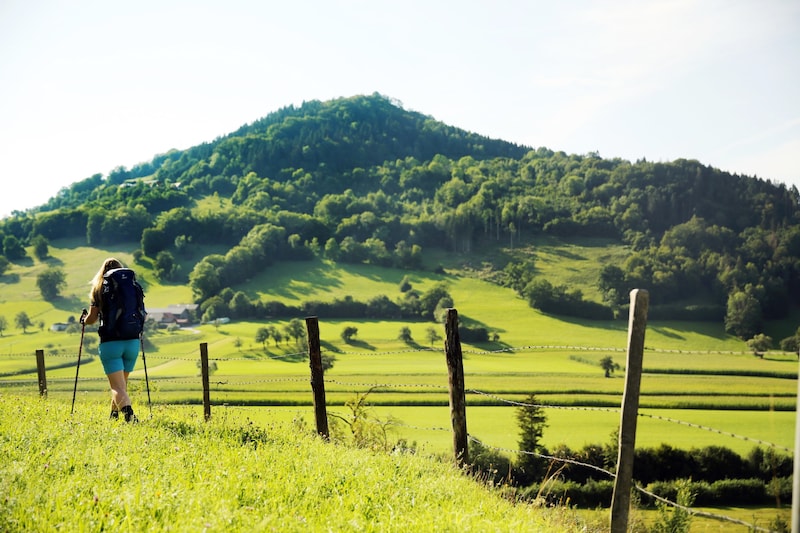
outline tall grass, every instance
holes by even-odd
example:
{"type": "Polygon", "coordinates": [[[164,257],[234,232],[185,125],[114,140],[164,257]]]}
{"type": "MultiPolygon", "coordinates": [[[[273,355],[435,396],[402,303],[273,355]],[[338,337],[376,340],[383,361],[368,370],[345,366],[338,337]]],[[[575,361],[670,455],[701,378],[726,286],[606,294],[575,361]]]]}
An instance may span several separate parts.
{"type": "Polygon", "coordinates": [[[549,508],[513,503],[497,492],[448,463],[400,452],[392,454],[349,448],[323,441],[301,425],[285,424],[258,425],[216,418],[206,422],[184,407],[157,408],[151,418],[144,416],[139,424],[105,421],[104,412],[82,406],[71,417],[68,403],[0,395],[0,530],[9,532],[54,531],[346,531],[587,531],[586,525],[566,508],[549,508]]]}

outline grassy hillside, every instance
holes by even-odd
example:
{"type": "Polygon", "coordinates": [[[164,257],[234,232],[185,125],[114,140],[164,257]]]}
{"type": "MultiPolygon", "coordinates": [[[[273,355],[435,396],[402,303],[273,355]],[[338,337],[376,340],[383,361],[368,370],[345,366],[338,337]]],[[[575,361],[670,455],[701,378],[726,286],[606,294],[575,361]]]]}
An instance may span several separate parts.
{"type": "MultiPolygon", "coordinates": [[[[533,391],[542,402],[557,406],[591,406],[609,408],[611,412],[553,410],[545,437],[548,446],[566,443],[573,447],[607,441],[616,424],[623,385],[627,322],[568,321],[537,312],[511,291],[485,281],[459,257],[450,255],[444,274],[405,271],[367,266],[339,265],[321,261],[278,263],[237,287],[252,297],[295,304],[308,300],[330,300],[347,296],[363,301],[380,294],[397,299],[400,280],[406,275],[421,292],[437,283],[446,282],[462,321],[483,326],[499,334],[498,342],[463,346],[467,387],[517,402],[533,391]],[[610,379],[604,378],[598,361],[608,355],[624,368],[610,379]]],[[[788,425],[796,398],[796,363],[792,355],[775,353],[761,360],[748,354],[743,342],[723,332],[720,324],[652,321],[646,333],[645,375],[642,384],[642,407],[663,413],[675,408],[674,417],[790,447],[793,433],[788,425]]],[[[209,325],[178,332],[158,332],[148,336],[147,360],[156,403],[200,402],[197,376],[198,345],[204,341],[218,366],[213,402],[273,406],[309,406],[308,371],[303,346],[255,342],[256,329],[270,325],[283,326],[287,320],[271,321],[239,321],[217,327],[209,325]]],[[[323,350],[336,356],[336,363],[325,377],[350,385],[329,386],[327,401],[339,409],[357,392],[367,390],[370,384],[396,383],[397,387],[370,395],[380,416],[395,416],[409,426],[438,427],[447,425],[446,371],[439,341],[431,345],[425,336],[434,323],[375,320],[335,320],[319,316],[323,350]],[[347,344],[339,336],[346,326],[358,327],[355,342],[347,344]],[[414,342],[410,345],[398,340],[399,328],[409,326],[414,342]]],[[[0,311],[9,324],[0,341],[0,372],[6,380],[36,380],[32,354],[39,348],[47,353],[50,396],[71,396],[80,335],[48,331],[49,325],[77,315],[86,303],[87,284],[98,263],[111,254],[131,263],[124,247],[100,250],[63,244],[51,247],[52,263],[63,265],[68,283],[62,299],[54,304],[42,301],[35,287],[35,274],[43,265],[15,266],[8,275],[0,311]],[[12,322],[21,309],[45,324],[22,333],[12,322]]],[[[477,435],[496,438],[491,444],[514,449],[517,431],[512,407],[488,396],[470,395],[470,426],[477,435]]],[[[746,453],[754,444],[659,422],[649,432],[640,432],[639,441],[649,446],[668,441],[678,446],[720,444],[746,453]]],[[[79,386],[87,401],[101,403],[107,386],[96,354],[96,333],[88,333],[85,339],[79,386]]],[[[146,266],[135,266],[147,287],[147,305],[154,308],[192,300],[186,284],[160,284],[146,266]]],[[[565,254],[552,247],[545,256],[564,259],[560,271],[577,272],[577,263],[593,265],[598,246],[574,245],[565,254]]],[[[442,451],[450,447],[447,434],[407,429],[399,434],[442,451]]],[[[134,386],[142,387],[142,364],[133,375],[134,386]]],[[[271,413],[250,416],[265,421],[285,415],[271,413]]],[[[140,388],[136,401],[145,401],[140,388]]],[[[35,393],[35,384],[23,389],[35,393]]]]}
{"type": "MultiPolygon", "coordinates": [[[[279,262],[238,286],[235,290],[244,290],[250,297],[296,304],[310,300],[328,301],[349,296],[361,302],[381,293],[394,300],[400,296],[399,285],[404,276],[409,276],[413,287],[423,291],[439,282],[445,282],[462,319],[479,324],[500,334],[500,344],[479,348],[488,349],[533,345],[562,345],[625,348],[627,321],[604,322],[568,319],[543,314],[533,309],[512,291],[480,279],[480,273],[470,269],[468,258],[454,255],[433,257],[433,261],[445,266],[445,274],[435,274],[429,271],[408,271],[362,265],[339,265],[317,260],[308,262],[279,262]]],[[[147,266],[133,264],[130,244],[101,249],[77,245],[70,241],[53,243],[50,248],[50,258],[44,263],[35,260],[13,265],[2,279],[4,285],[0,303],[0,315],[6,318],[8,327],[0,340],[0,352],[36,350],[50,343],[62,343],[64,335],[48,332],[51,323],[66,321],[70,315],[77,317],[88,304],[89,281],[104,258],[113,255],[136,269],[146,288],[147,307],[164,307],[171,304],[192,302],[192,295],[187,283],[160,283],[147,266]],[[44,302],[36,286],[36,276],[49,266],[59,266],[66,274],[66,285],[60,298],[53,302],[44,302]],[[14,316],[24,310],[35,324],[25,335],[14,324],[14,316]]],[[[618,249],[601,247],[592,243],[561,246],[551,243],[541,248],[537,265],[554,278],[553,284],[566,283],[584,289],[587,294],[601,264],[601,255],[617,257],[624,252],[618,249]]],[[[724,332],[721,323],[660,322],[651,324],[646,337],[648,346],[660,349],[747,351],[742,341],[724,332]]],[[[401,323],[376,327],[365,323],[359,327],[359,338],[363,340],[395,341],[401,323]]],[[[410,328],[422,331],[433,323],[411,323],[410,328]]],[[[335,343],[339,340],[337,331],[325,340],[335,343]]],[[[186,276],[192,265],[188,259],[183,266],[186,276]]]]}
{"type": "Polygon", "coordinates": [[[206,423],[181,408],[161,409],[153,419],[130,425],[100,421],[82,409],[70,416],[68,403],[21,400],[0,392],[0,500],[0,529],[9,533],[58,529],[96,531],[322,531],[589,531],[584,522],[566,508],[545,508],[512,502],[481,483],[464,475],[452,465],[404,453],[387,454],[352,449],[324,442],[306,428],[275,424],[264,428],[218,420],[206,423]]]}
{"type": "MultiPolygon", "coordinates": [[[[511,291],[483,280],[483,266],[470,264],[468,256],[445,254],[433,258],[428,270],[412,272],[367,266],[339,265],[324,261],[278,263],[237,287],[252,297],[289,303],[350,297],[363,301],[381,293],[395,300],[404,275],[421,292],[437,283],[446,282],[462,320],[497,331],[501,339],[486,346],[463,345],[466,386],[480,392],[468,394],[469,434],[510,455],[517,446],[518,432],[513,404],[532,392],[547,406],[548,425],[542,442],[550,448],[565,444],[573,448],[608,442],[618,423],[624,368],[608,380],[599,369],[599,358],[609,355],[624,366],[627,323],[565,320],[537,312],[511,291]],[[438,264],[446,267],[443,274],[431,272],[438,264]]],[[[796,356],[774,352],[761,360],[748,354],[743,342],[724,333],[720,325],[653,321],[648,327],[637,446],[656,446],[665,443],[681,448],[723,445],[744,455],[761,441],[787,450],[792,446],[796,385],[796,356]]],[[[215,424],[269,433],[298,421],[314,424],[304,346],[255,342],[258,327],[286,324],[281,320],[201,326],[191,331],[152,333],[146,357],[155,415],[146,425],[148,431],[188,434],[209,434],[179,420],[203,417],[200,405],[177,409],[176,403],[199,403],[202,393],[197,375],[198,344],[205,341],[216,366],[211,394],[215,424]]],[[[79,335],[48,331],[49,324],[77,315],[86,304],[89,280],[102,259],[112,254],[131,265],[130,245],[101,250],[65,242],[53,244],[49,263],[63,267],[68,283],[59,302],[43,302],[34,279],[45,266],[37,261],[15,266],[5,275],[0,312],[9,323],[0,340],[0,402],[36,397],[36,375],[32,355],[37,348],[46,350],[50,419],[77,423],[97,441],[129,429],[104,427],[107,384],[96,356],[96,334],[87,334],[78,384],[77,414],[73,419],[64,414],[73,391],[79,335]],[[46,325],[21,332],[12,322],[21,309],[46,325]]],[[[370,417],[391,421],[390,438],[415,442],[419,451],[448,457],[451,448],[446,373],[440,342],[431,347],[425,339],[432,322],[354,321],[319,318],[324,351],[336,355],[335,365],[326,375],[328,412],[347,416],[346,402],[379,384],[369,397],[370,417]],[[356,342],[347,345],[338,335],[346,325],[358,327],[356,342]],[[411,346],[396,339],[401,326],[409,326],[415,341],[411,346]]],[[[604,249],[595,242],[583,241],[562,250],[555,241],[537,246],[537,268],[547,268],[567,284],[588,283],[603,260],[600,254],[624,255],[625,249],[604,249]]],[[[157,307],[192,300],[184,283],[160,284],[146,265],[134,265],[147,287],[147,305],[157,307]]],[[[132,376],[133,401],[145,413],[147,397],[141,363],[132,376]]],[[[184,516],[165,502],[163,509],[136,492],[130,505],[157,509],[171,520],[184,516]]],[[[220,512],[245,529],[253,524],[225,497],[220,512]]],[[[544,530],[572,530],[573,517],[555,527],[546,516],[544,530]]],[[[170,441],[165,446],[181,450],[205,445],[170,441]]],[[[144,472],[135,479],[156,490],[164,480],[144,479],[144,472]]],[[[362,494],[371,487],[351,481],[353,490],[362,494]]],[[[190,481],[178,481],[175,494],[179,494],[190,481]]],[[[499,253],[529,253],[521,247],[499,253]]],[[[88,492],[85,486],[58,489],[88,492]]],[[[755,515],[746,509],[741,517],[746,520],[755,515]]],[[[107,516],[121,521],[106,505],[107,516]]],[[[136,442],[143,436],[124,432],[136,442]]],[[[144,461],[163,460],[153,455],[144,461]]],[[[230,429],[241,437],[243,429],[230,429]]]]}

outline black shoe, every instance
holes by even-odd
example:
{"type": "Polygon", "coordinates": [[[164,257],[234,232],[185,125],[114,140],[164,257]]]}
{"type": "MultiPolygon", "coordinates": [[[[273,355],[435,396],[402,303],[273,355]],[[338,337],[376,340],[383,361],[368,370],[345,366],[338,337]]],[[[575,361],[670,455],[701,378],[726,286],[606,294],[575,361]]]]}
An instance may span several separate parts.
{"type": "Polygon", "coordinates": [[[110,415],[109,419],[112,420],[118,420],[119,418],[119,411],[115,409],[112,409],[110,415]]]}
{"type": "Polygon", "coordinates": [[[126,406],[122,408],[122,412],[124,413],[124,418],[126,422],[131,422],[135,423],[138,422],[138,419],[134,413],[132,407],[130,406],[126,406]]]}

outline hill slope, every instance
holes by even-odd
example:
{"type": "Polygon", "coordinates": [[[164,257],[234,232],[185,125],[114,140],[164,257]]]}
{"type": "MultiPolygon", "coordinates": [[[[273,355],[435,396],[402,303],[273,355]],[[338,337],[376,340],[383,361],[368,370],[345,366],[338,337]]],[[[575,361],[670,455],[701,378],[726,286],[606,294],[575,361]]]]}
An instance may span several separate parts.
{"type": "Polygon", "coordinates": [[[800,296],[800,193],[754,178],[731,175],[693,161],[680,160],[670,163],[631,162],[528,148],[466,132],[403,109],[379,94],[319,102],[283,109],[208,144],[155,157],[151,162],[73,184],[38,210],[0,222],[5,258],[23,266],[26,245],[44,246],[55,240],[78,239],[97,247],[125,242],[141,264],[152,264],[160,280],[190,284],[193,299],[208,308],[214,299],[278,261],[324,258],[347,264],[369,264],[414,270],[429,264],[438,253],[459,254],[463,264],[487,271],[485,278],[513,289],[533,306],[554,314],[603,319],[620,311],[631,288],[646,288],[661,317],[724,322],[727,330],[745,340],[764,330],[766,321],[788,318],[800,296]],[[597,254],[603,263],[571,278],[570,285],[560,285],[541,261],[536,246],[545,239],[601,239],[611,247],[627,247],[627,255],[597,254]]]}
{"type": "Polygon", "coordinates": [[[315,438],[307,428],[275,425],[266,428],[215,421],[206,422],[191,415],[190,409],[160,409],[154,418],[132,426],[99,421],[79,409],[70,417],[66,404],[17,399],[0,394],[0,449],[5,459],[0,467],[0,496],[5,503],[0,509],[0,527],[5,531],[42,531],[66,526],[97,531],[107,529],[181,531],[422,531],[586,531],[569,511],[513,503],[447,464],[400,452],[391,455],[341,447],[315,438]]]}

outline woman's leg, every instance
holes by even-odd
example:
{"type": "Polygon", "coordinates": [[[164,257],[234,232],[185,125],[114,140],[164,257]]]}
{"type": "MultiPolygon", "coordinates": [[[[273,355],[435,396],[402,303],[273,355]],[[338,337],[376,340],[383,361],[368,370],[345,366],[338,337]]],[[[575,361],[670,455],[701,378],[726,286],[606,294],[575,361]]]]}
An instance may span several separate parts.
{"type": "MultiPolygon", "coordinates": [[[[111,407],[112,415],[110,415],[114,418],[118,417],[118,414],[115,414],[115,412],[118,413],[122,406],[116,403],[115,396],[112,389],[111,407]]],[[[125,371],[124,374],[125,390],[127,394],[127,386],[128,382],[129,372],[125,371]]]]}
{"type": "Polygon", "coordinates": [[[127,373],[122,370],[107,374],[111,389],[112,401],[112,409],[120,410],[124,407],[132,405],[127,392],[127,373]]]}

